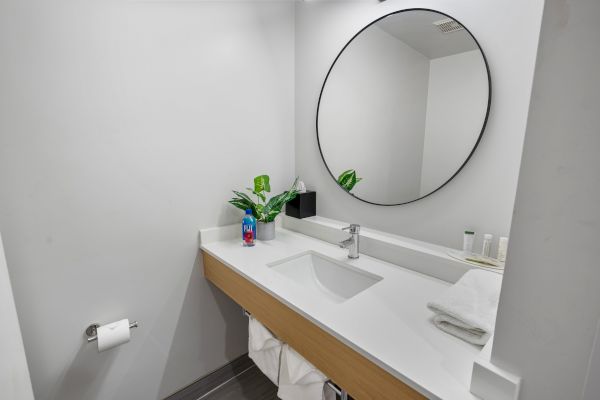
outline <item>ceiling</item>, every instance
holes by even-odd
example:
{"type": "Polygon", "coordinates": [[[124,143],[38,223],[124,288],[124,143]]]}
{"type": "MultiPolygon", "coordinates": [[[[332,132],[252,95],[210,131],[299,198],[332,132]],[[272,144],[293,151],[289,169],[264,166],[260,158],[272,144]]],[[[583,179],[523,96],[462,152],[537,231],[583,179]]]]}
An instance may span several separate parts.
{"type": "Polygon", "coordinates": [[[419,10],[403,12],[391,15],[373,24],[393,36],[399,39],[412,48],[431,59],[443,57],[468,51],[478,49],[477,44],[465,29],[449,33],[442,33],[437,26],[433,25],[433,22],[441,20],[448,19],[445,15],[430,11],[419,10]]]}

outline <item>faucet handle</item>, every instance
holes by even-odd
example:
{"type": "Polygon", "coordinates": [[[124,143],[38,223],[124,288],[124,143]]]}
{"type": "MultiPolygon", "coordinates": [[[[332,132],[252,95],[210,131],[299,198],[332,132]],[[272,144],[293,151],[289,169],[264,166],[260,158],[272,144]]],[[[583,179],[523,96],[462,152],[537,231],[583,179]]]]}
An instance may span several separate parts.
{"type": "Polygon", "coordinates": [[[360,231],[360,225],[356,224],[350,224],[350,226],[342,228],[342,230],[349,230],[349,233],[352,234],[358,234],[360,231]]]}

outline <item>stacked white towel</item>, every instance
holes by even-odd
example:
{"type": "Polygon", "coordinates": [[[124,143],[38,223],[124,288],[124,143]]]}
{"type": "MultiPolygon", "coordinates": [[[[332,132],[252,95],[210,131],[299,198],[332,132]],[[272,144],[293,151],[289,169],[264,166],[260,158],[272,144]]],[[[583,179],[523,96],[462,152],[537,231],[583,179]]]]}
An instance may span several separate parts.
{"type": "Polygon", "coordinates": [[[440,329],[473,344],[484,345],[493,333],[494,329],[501,286],[501,276],[497,273],[476,269],[469,271],[455,284],[443,292],[440,297],[428,303],[427,307],[434,312],[433,322],[440,329]]]}
{"type": "Polygon", "coordinates": [[[287,345],[284,345],[281,360],[281,366],[279,384],[278,397],[283,400],[331,400],[335,399],[335,392],[324,390],[327,377],[287,345]]]}
{"type": "Polygon", "coordinates": [[[277,339],[259,322],[251,316],[249,318],[249,341],[248,346],[249,352],[249,356],[263,373],[277,386],[278,380],[280,360],[280,356],[283,343],[277,339]]]}

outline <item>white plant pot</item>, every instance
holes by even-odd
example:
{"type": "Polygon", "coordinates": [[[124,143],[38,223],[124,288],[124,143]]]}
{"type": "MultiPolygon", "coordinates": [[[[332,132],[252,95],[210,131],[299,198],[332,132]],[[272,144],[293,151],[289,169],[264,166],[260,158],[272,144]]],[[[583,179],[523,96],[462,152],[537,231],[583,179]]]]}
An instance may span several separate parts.
{"type": "Polygon", "coordinates": [[[263,223],[265,222],[257,222],[257,239],[263,241],[273,240],[275,237],[275,222],[263,223]]]}

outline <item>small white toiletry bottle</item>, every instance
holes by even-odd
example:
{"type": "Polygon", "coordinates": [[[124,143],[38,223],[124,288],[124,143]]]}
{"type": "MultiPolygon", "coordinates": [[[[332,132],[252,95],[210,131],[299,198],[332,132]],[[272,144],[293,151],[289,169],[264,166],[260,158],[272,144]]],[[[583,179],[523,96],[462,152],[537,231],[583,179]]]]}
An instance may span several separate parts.
{"type": "Polygon", "coordinates": [[[463,246],[463,252],[466,254],[470,254],[473,252],[473,248],[475,232],[474,231],[470,231],[466,230],[468,231],[464,231],[463,246]]]}
{"type": "Polygon", "coordinates": [[[500,262],[504,262],[506,261],[506,257],[508,245],[508,237],[500,237],[499,240],[498,251],[497,258],[500,262]]]}
{"type": "Polygon", "coordinates": [[[482,252],[481,254],[486,257],[490,257],[490,252],[493,239],[493,235],[491,234],[485,234],[484,237],[483,241],[482,252]]]}

